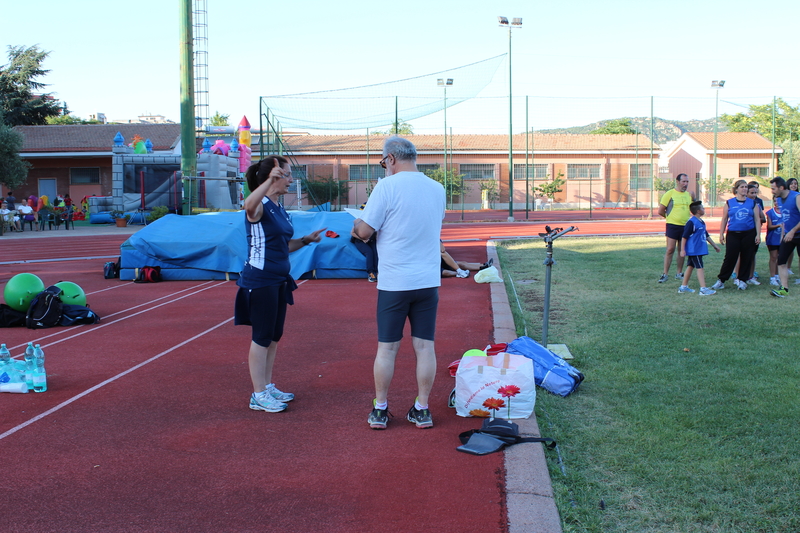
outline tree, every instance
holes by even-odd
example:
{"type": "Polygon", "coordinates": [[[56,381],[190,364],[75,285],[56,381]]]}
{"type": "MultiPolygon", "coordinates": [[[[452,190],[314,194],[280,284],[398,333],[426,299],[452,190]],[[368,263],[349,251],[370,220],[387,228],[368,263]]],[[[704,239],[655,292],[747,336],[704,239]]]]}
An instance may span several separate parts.
{"type": "Polygon", "coordinates": [[[756,132],[768,139],[773,140],[772,134],[773,128],[773,107],[775,111],[775,144],[780,143],[791,138],[797,138],[800,133],[800,106],[794,108],[779,97],[774,103],[759,105],[751,105],[747,113],[738,113],[734,115],[722,114],[719,119],[727,126],[729,131],[738,132],[756,132]]]}
{"type": "Polygon", "coordinates": [[[608,120],[602,127],[590,132],[592,134],[635,134],[638,132],[631,127],[631,119],[625,118],[621,119],[608,120]]]}
{"type": "Polygon", "coordinates": [[[214,115],[210,118],[210,126],[229,126],[229,120],[230,114],[221,114],[217,110],[214,115]]]}
{"type": "Polygon", "coordinates": [[[425,174],[430,178],[446,187],[446,197],[451,200],[453,195],[460,195],[466,191],[468,187],[463,180],[464,175],[455,173],[453,170],[444,171],[440,166],[431,170],[426,170],[425,174]]]}
{"type": "Polygon", "coordinates": [[[9,63],[0,67],[0,111],[4,114],[4,123],[11,126],[20,125],[45,125],[47,117],[62,115],[62,106],[49,94],[34,94],[34,91],[39,91],[47,85],[36,80],[50,71],[44,70],[41,65],[48,56],[49,52],[42,51],[36,46],[26,48],[22,46],[8,46],[9,63]]]}
{"type": "Polygon", "coordinates": [[[779,156],[779,171],[781,172],[781,176],[787,179],[792,177],[796,178],[800,177],[800,143],[797,139],[793,140],[789,139],[781,143],[784,153],[779,156]]]}
{"type": "Polygon", "coordinates": [[[545,176],[548,180],[533,189],[536,191],[543,197],[549,199],[554,199],[556,194],[563,191],[562,187],[566,182],[563,178],[563,174],[560,170],[557,176],[553,179],[549,181],[550,175],[545,176]]]}
{"type": "Polygon", "coordinates": [[[347,197],[347,194],[350,188],[346,181],[337,181],[332,178],[327,178],[313,181],[302,179],[302,186],[311,201],[317,205],[321,205],[327,202],[333,203],[347,197]]]}
{"type": "Polygon", "coordinates": [[[76,125],[93,124],[97,124],[100,122],[96,120],[85,120],[73,115],[69,114],[63,114],[63,115],[47,117],[46,121],[48,125],[76,125]]]}
{"type": "MultiPolygon", "coordinates": [[[[0,121],[0,183],[2,183],[10,190],[16,189],[21,185],[25,183],[27,179],[28,170],[32,165],[19,157],[19,152],[23,145],[23,135],[14,130],[0,121]]],[[[0,111],[0,119],[3,115],[0,111]]]]}
{"type": "Polygon", "coordinates": [[[401,121],[398,126],[397,122],[393,122],[392,126],[389,130],[383,131],[377,130],[372,132],[372,134],[379,135],[394,135],[396,130],[398,135],[413,135],[413,126],[407,122],[401,121]]]}

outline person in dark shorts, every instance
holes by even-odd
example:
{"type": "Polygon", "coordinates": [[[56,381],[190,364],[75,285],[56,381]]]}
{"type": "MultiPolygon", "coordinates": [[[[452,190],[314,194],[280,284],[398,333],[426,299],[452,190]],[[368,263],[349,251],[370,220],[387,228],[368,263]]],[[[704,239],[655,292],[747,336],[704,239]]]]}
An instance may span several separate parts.
{"type": "Polygon", "coordinates": [[[378,348],[373,366],[375,397],[367,422],[372,429],[386,429],[388,420],[388,394],[406,320],[410,322],[412,343],[416,356],[417,397],[405,418],[419,428],[431,428],[433,423],[428,403],[436,372],[434,338],[438,298],[438,288],[441,284],[439,238],[445,211],[445,195],[443,186],[417,170],[416,163],[417,155],[415,146],[409,141],[393,135],[384,142],[382,165],[386,170],[386,175],[374,188],[361,218],[354,220],[353,233],[360,239],[367,240],[377,231],[377,248],[380,259],[380,275],[377,282],[378,296],[377,312],[378,348]]]}
{"type": "MultiPolygon", "coordinates": [[[[687,192],[690,178],[684,173],[679,173],[675,179],[675,187],[664,194],[659,202],[658,215],[666,219],[666,249],[663,267],[663,272],[657,282],[665,283],[669,278],[668,274],[676,248],[679,248],[683,235],[684,227],[691,215],[689,208],[690,203],[694,201],[694,194],[687,192]]],[[[683,279],[683,273],[684,257],[679,253],[676,260],[677,268],[676,279],[683,279]]]]}
{"type": "Polygon", "coordinates": [[[711,237],[702,218],[705,212],[701,201],[695,201],[690,204],[690,211],[693,215],[686,223],[682,240],[680,254],[687,259],[687,266],[682,284],[678,289],[678,293],[692,293],[695,291],[687,286],[695,270],[700,286],[699,296],[713,295],[717,292],[706,286],[703,257],[708,254],[708,244],[712,245],[718,254],[720,249],[711,237]]]}
{"type": "Polygon", "coordinates": [[[272,370],[276,355],[278,342],[282,337],[287,305],[293,304],[292,291],[297,287],[290,274],[289,253],[321,240],[320,234],[325,228],[310,233],[300,238],[293,238],[293,228],[290,217],[278,201],[280,195],[286,194],[293,180],[289,162],[281,156],[270,156],[248,167],[246,174],[248,187],[253,192],[244,200],[245,220],[248,248],[248,258],[237,283],[239,287],[236,298],[234,325],[252,325],[252,337],[248,357],[250,375],[254,390],[250,399],[249,409],[270,412],[280,412],[286,409],[286,403],[294,399],[294,394],[280,391],[272,381],[272,370]]]}

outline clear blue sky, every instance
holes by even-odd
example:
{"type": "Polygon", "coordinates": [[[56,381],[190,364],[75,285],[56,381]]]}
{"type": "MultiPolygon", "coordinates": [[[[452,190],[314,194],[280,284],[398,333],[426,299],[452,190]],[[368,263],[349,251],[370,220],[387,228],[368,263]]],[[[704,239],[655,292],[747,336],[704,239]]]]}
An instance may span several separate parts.
{"type": "MultiPolygon", "coordinates": [[[[362,1],[227,2],[208,0],[209,38],[210,110],[228,114],[234,125],[245,115],[257,125],[259,96],[307,92],[378,83],[417,76],[471,63],[508,52],[508,32],[498,27],[497,16],[523,17],[523,27],[513,32],[514,132],[525,128],[524,94],[534,98],[530,126],[538,128],[584,124],[601,118],[650,114],[650,96],[656,96],[655,115],[670,119],[707,118],[714,116],[714,91],[709,88],[712,79],[726,79],[726,86],[720,94],[720,112],[737,112],[749,103],[768,103],[774,95],[800,104],[800,71],[796,67],[798,1],[778,0],[768,3],[709,0],[658,2],[627,0],[552,2],[419,1],[391,2],[362,1]]],[[[140,0],[135,2],[80,0],[65,2],[38,1],[36,10],[5,9],[0,26],[4,45],[35,45],[52,53],[44,65],[51,71],[44,80],[56,97],[67,102],[74,114],[83,118],[101,111],[111,119],[133,118],[142,113],[160,114],[179,121],[179,26],[177,1],[140,0]]],[[[508,66],[505,62],[476,100],[448,109],[448,124],[457,133],[506,133],[508,127],[508,66]]],[[[412,122],[417,133],[439,133],[442,129],[442,113],[412,122]]]]}

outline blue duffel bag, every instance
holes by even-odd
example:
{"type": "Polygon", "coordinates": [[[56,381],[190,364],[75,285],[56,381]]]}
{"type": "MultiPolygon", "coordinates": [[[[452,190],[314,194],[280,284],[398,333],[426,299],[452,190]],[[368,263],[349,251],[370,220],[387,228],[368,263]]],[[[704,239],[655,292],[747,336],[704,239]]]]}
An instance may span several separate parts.
{"type": "Polygon", "coordinates": [[[576,390],[584,379],[584,375],[579,371],[553,352],[529,337],[522,336],[509,343],[505,352],[522,355],[533,360],[534,368],[534,378],[536,385],[541,387],[550,392],[564,397],[576,390]]]}

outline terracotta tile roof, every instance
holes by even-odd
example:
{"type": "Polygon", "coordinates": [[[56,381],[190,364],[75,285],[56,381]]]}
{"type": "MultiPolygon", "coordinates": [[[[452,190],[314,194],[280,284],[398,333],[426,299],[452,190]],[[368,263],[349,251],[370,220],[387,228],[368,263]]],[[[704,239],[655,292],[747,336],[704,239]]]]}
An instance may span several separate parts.
{"type": "MultiPolygon", "coordinates": [[[[772,144],[769,140],[757,133],[753,132],[718,132],[717,137],[717,150],[772,150],[772,144]]],[[[703,147],[708,150],[713,150],[714,146],[714,136],[713,132],[687,132],[685,135],[693,139],[703,147]]],[[[782,149],[776,146],[776,152],[782,149]]]]}
{"type": "Polygon", "coordinates": [[[117,132],[121,133],[125,139],[126,144],[130,142],[135,134],[152,141],[155,151],[169,150],[176,144],[180,136],[180,124],[99,124],[95,125],[58,125],[36,126],[18,126],[13,128],[24,136],[24,141],[21,153],[34,152],[110,152],[113,145],[113,140],[117,132]]]}
{"type": "MultiPolygon", "coordinates": [[[[637,135],[554,134],[534,134],[528,142],[530,146],[538,151],[623,151],[637,149],[637,135]]],[[[297,135],[284,138],[290,150],[295,153],[318,152],[365,152],[367,148],[366,135],[297,135]]],[[[508,135],[453,135],[452,142],[448,136],[448,145],[451,141],[455,152],[508,151],[508,135]]],[[[434,151],[442,151],[443,135],[411,135],[406,137],[413,142],[419,152],[434,151]]],[[[381,151],[386,135],[369,135],[369,150],[376,152],[381,151]]],[[[513,137],[513,151],[524,151],[526,146],[525,134],[518,134],[513,137]]],[[[646,136],[638,135],[638,149],[649,148],[650,140],[646,136]]],[[[655,150],[660,150],[659,145],[654,145],[655,150]]],[[[258,141],[254,136],[254,148],[258,141]]]]}

